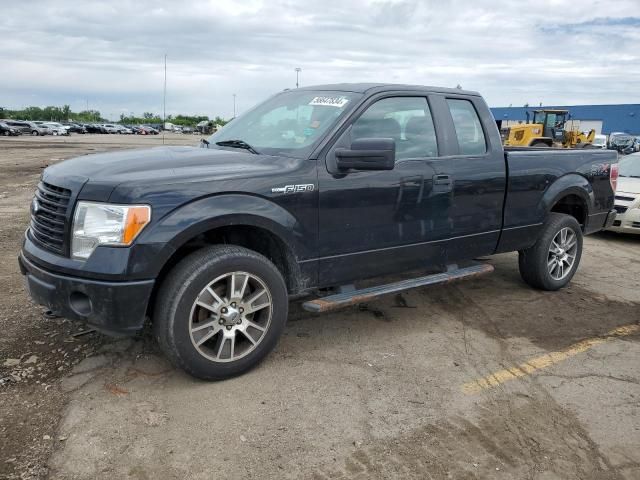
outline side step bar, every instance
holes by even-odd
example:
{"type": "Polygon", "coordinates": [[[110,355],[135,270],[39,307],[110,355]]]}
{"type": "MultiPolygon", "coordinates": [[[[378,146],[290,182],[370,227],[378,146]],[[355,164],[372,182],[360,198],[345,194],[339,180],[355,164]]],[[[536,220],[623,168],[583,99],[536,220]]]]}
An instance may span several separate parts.
{"type": "Polygon", "coordinates": [[[302,306],[304,310],[317,313],[321,312],[325,312],[344,307],[374,300],[383,295],[394,293],[417,287],[447,283],[457,280],[471,278],[494,272],[494,267],[489,264],[479,264],[471,266],[448,271],[396,282],[384,285],[377,286],[335,294],[305,302],[302,306]]]}

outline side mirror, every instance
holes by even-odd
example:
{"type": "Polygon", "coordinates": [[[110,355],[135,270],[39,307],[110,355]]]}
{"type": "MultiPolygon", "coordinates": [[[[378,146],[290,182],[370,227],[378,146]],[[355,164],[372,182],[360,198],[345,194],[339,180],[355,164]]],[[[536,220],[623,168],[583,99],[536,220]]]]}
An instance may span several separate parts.
{"type": "Polygon", "coordinates": [[[395,163],[395,140],[388,138],[362,138],[353,141],[350,149],[342,148],[336,149],[335,153],[338,168],[342,170],[352,169],[357,170],[393,170],[395,163]]]}

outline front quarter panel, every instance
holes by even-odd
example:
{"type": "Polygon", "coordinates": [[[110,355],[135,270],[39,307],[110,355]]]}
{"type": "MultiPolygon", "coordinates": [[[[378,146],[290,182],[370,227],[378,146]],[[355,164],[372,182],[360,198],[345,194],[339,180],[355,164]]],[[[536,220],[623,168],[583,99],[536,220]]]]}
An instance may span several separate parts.
{"type": "Polygon", "coordinates": [[[290,248],[297,261],[314,257],[317,233],[317,220],[313,221],[316,210],[314,206],[315,201],[309,192],[302,192],[274,200],[258,196],[238,193],[214,195],[194,201],[175,210],[144,231],[136,242],[139,259],[130,263],[132,269],[130,273],[134,278],[139,277],[154,278],[174,252],[191,239],[201,234],[216,228],[235,225],[255,226],[269,231],[284,241],[290,248]]]}

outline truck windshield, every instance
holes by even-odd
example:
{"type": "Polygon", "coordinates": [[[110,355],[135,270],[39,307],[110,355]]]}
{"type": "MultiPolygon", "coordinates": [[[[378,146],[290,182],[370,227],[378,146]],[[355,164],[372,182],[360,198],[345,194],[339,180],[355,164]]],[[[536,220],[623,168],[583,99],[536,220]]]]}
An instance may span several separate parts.
{"type": "Polygon", "coordinates": [[[332,127],[347,112],[352,109],[360,95],[352,92],[329,91],[289,90],[274,96],[230,122],[208,139],[212,148],[233,148],[240,145],[239,141],[250,146],[258,152],[270,155],[279,155],[300,158],[307,158],[328,129],[332,127]]]}

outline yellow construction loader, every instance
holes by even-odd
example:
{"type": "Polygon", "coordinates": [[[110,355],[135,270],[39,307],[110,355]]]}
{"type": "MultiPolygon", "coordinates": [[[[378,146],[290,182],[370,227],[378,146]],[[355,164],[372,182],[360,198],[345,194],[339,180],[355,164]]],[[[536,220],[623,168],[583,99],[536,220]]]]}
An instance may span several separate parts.
{"type": "Polygon", "coordinates": [[[504,137],[504,146],[511,146],[554,147],[563,148],[590,148],[596,133],[593,128],[587,133],[579,131],[570,120],[570,116],[567,110],[542,109],[544,110],[534,110],[533,122],[529,123],[529,115],[527,111],[527,122],[523,124],[512,125],[504,137]]]}

